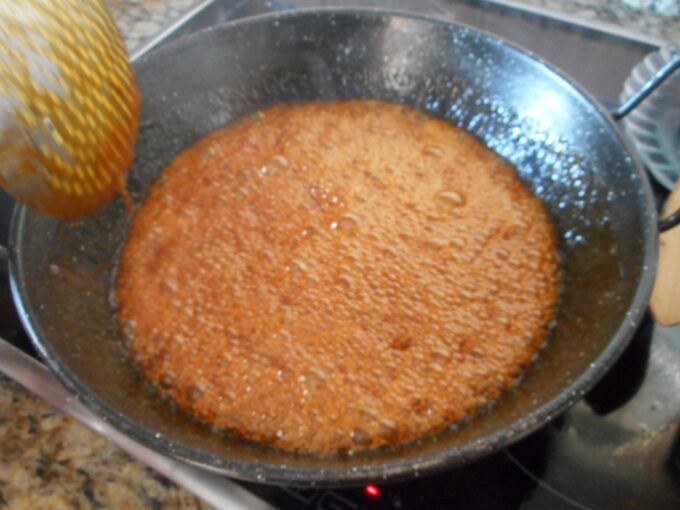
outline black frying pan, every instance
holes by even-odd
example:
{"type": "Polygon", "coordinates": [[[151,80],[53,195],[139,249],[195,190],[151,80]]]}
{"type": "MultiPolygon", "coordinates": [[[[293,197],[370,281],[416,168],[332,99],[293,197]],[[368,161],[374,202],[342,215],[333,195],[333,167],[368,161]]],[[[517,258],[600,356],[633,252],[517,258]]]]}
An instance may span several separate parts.
{"type": "Polygon", "coordinates": [[[208,132],[243,113],[275,102],[313,99],[376,98],[413,105],[470,130],[517,167],[521,179],[544,201],[555,222],[563,262],[564,286],[556,324],[548,345],[515,390],[510,391],[492,410],[460,428],[393,449],[333,459],[290,454],[218,434],[173,411],[144,382],[121,349],[121,336],[109,299],[118,251],[124,240],[128,218],[120,202],[113,203],[95,217],[72,224],[61,223],[20,208],[14,218],[10,255],[13,292],[25,325],[38,350],[65,385],[98,414],[131,437],[156,450],[237,478],[287,484],[347,485],[371,479],[405,477],[473,459],[496,450],[537,429],[579,399],[601,377],[626,346],[644,313],[654,277],[658,244],[656,214],[647,178],[610,117],[593,99],[548,64],[495,37],[468,28],[424,18],[384,12],[316,10],[270,15],[235,22],[188,37],[140,59],[135,65],[144,101],[136,162],[128,181],[134,197],[141,202],[150,183],[175,154],[208,132]]]}

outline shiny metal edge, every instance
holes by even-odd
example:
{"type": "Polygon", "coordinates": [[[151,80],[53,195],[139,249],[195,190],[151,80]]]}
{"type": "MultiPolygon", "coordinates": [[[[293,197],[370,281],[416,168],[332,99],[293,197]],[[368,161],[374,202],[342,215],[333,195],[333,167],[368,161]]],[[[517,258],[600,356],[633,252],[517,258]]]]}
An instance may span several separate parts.
{"type": "Polygon", "coordinates": [[[106,438],[133,457],[217,508],[227,510],[275,510],[275,508],[234,482],[224,477],[162,455],[134,441],[118,431],[93,413],[65,388],[61,384],[55,376],[42,364],[0,338],[0,372],[12,379],[50,404],[106,438]]]}
{"type": "Polygon", "coordinates": [[[147,53],[161,44],[173,34],[214,3],[217,0],[204,0],[195,6],[171,24],[160,31],[148,41],[139,47],[130,52],[129,60],[133,63],[147,53]]]}

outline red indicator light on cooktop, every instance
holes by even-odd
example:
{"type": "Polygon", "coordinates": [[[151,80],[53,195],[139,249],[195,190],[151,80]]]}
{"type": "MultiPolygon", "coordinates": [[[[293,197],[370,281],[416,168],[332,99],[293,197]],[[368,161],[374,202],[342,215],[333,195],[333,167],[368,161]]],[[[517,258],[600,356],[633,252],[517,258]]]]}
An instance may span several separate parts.
{"type": "Polygon", "coordinates": [[[367,484],[364,489],[365,492],[368,496],[373,497],[377,497],[380,493],[380,492],[379,488],[375,485],[371,484],[367,484]]]}

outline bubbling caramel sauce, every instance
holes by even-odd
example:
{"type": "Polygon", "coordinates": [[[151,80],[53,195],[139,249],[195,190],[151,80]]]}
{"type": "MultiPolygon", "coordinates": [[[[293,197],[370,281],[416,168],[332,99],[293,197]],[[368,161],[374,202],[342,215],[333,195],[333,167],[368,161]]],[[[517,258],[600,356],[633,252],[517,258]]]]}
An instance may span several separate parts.
{"type": "Polygon", "coordinates": [[[324,453],[358,451],[412,440],[468,417],[490,403],[515,382],[545,340],[555,312],[559,282],[558,259],[552,224],[541,202],[521,183],[512,167],[466,131],[412,109],[375,100],[281,104],[230,123],[182,152],[164,171],[133,220],[121,258],[117,290],[121,323],[128,336],[131,354],[149,380],[182,409],[199,420],[242,437],[290,451],[324,453]]]}

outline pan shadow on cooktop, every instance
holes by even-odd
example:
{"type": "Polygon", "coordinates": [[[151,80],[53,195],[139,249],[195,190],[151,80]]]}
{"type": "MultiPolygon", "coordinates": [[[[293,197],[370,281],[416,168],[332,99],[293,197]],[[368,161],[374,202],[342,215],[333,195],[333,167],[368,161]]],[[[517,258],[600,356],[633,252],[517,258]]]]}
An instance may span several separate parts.
{"type": "MultiPolygon", "coordinates": [[[[501,452],[441,475],[446,478],[445,484],[436,476],[423,480],[420,485],[426,494],[430,494],[432,499],[419,498],[413,501],[404,501],[404,508],[469,508],[495,510],[515,509],[530,498],[537,486],[537,482],[518,469],[505,452],[501,452]]],[[[511,448],[513,456],[520,458],[533,474],[542,475],[547,467],[548,452],[552,434],[545,430],[541,430],[511,448]]]]}
{"type": "Polygon", "coordinates": [[[14,307],[7,270],[7,264],[0,260],[0,338],[7,340],[8,342],[36,358],[37,354],[24,330],[14,307]]]}
{"type": "Polygon", "coordinates": [[[585,397],[585,401],[597,415],[606,415],[625,405],[636,393],[644,380],[648,364],[652,336],[654,329],[654,323],[650,315],[646,314],[631,343],[618,360],[601,380],[585,397]]]}
{"type": "Polygon", "coordinates": [[[680,427],[679,427],[672,445],[669,451],[669,455],[666,461],[665,469],[670,475],[677,485],[678,491],[680,494],[680,427]]]}
{"type": "Polygon", "coordinates": [[[370,506],[343,506],[341,502],[366,503],[362,488],[338,489],[329,494],[325,491],[316,489],[279,488],[246,482],[238,482],[273,504],[278,508],[311,508],[315,506],[326,508],[321,502],[337,497],[337,505],[332,508],[411,509],[446,510],[453,509],[496,510],[514,510],[530,499],[538,486],[536,478],[517,468],[516,461],[520,462],[534,475],[543,476],[547,467],[551,440],[554,435],[554,427],[560,425],[560,417],[556,422],[516,444],[511,450],[511,455],[503,451],[466,465],[437,474],[400,482],[380,484],[382,497],[370,500],[370,506]]]}

